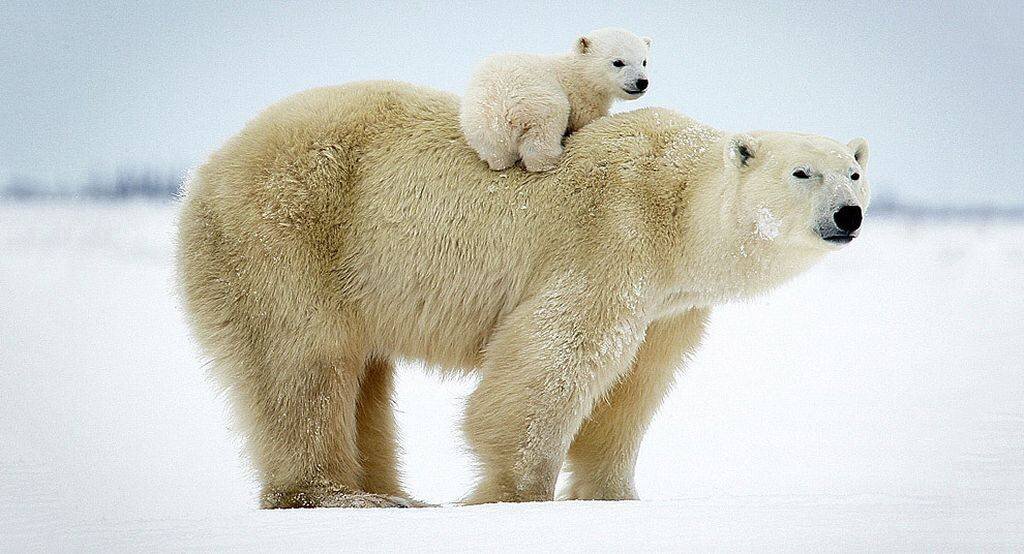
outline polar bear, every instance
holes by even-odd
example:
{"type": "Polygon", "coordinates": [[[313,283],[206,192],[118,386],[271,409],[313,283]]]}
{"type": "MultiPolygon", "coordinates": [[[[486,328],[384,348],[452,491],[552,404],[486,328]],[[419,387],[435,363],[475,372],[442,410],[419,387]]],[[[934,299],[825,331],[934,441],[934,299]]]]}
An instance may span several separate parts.
{"type": "Polygon", "coordinates": [[[568,138],[563,162],[553,173],[491,172],[461,137],[456,96],[401,83],[369,82],[306,91],[268,108],[198,168],[181,209],[178,256],[179,278],[191,327],[228,392],[262,483],[262,507],[411,506],[399,479],[392,395],[396,359],[416,359],[445,371],[478,372],[482,379],[468,401],[463,431],[479,460],[480,480],[467,503],[552,500],[561,468],[572,471],[563,497],[574,499],[634,499],[633,466],[645,430],[687,354],[697,347],[710,310],[720,303],[765,292],[856,237],[869,199],[866,143],[858,138],[846,145],[820,136],[773,132],[727,134],[665,109],[645,109],[601,118],[568,138]]]}
{"type": "Polygon", "coordinates": [[[576,131],[597,118],[608,114],[613,99],[631,100],[641,97],[648,88],[647,64],[651,39],[639,37],[625,30],[606,28],[593,31],[577,39],[572,53],[555,56],[524,54],[498,54],[486,59],[472,77],[461,106],[460,124],[467,141],[492,170],[504,170],[520,159],[527,170],[533,172],[547,171],[555,167],[561,155],[563,135],[576,131]]]}

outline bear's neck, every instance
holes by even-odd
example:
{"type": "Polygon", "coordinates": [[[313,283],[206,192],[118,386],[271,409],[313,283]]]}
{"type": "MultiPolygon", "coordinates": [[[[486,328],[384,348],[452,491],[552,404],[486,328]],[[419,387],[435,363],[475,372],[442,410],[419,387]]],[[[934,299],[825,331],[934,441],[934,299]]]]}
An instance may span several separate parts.
{"type": "Polygon", "coordinates": [[[557,79],[568,97],[570,104],[570,112],[567,131],[574,132],[609,112],[613,98],[606,86],[588,72],[583,64],[570,55],[561,58],[559,69],[556,73],[557,79]]]}
{"type": "Polygon", "coordinates": [[[739,195],[739,188],[731,181],[726,171],[699,180],[692,186],[685,200],[685,209],[689,215],[683,219],[676,249],[678,264],[673,269],[666,288],[676,293],[680,302],[695,307],[707,307],[722,303],[754,297],[775,288],[810,265],[815,257],[800,255],[800,249],[787,247],[770,222],[758,222],[756,213],[748,213],[739,195]]]}

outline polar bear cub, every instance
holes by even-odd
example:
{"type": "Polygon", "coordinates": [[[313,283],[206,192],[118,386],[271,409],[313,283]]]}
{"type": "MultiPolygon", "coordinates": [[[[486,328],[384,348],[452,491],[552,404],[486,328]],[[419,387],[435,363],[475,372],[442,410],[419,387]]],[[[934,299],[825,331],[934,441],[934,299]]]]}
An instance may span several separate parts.
{"type": "Polygon", "coordinates": [[[648,88],[647,68],[650,38],[642,38],[622,29],[604,28],[587,33],[576,40],[573,51],[567,54],[550,56],[531,54],[497,54],[486,59],[472,77],[461,106],[460,126],[469,144],[493,170],[507,169],[521,159],[527,171],[538,172],[553,169],[562,153],[562,140],[564,136],[607,114],[614,99],[632,100],[641,97],[648,88]]]}

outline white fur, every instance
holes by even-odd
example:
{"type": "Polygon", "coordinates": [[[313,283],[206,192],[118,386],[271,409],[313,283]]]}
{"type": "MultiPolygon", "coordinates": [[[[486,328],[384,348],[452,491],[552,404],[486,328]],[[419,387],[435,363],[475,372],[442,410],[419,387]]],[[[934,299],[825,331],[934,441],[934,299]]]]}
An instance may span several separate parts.
{"type": "Polygon", "coordinates": [[[507,169],[521,159],[528,172],[546,171],[555,167],[562,153],[562,140],[567,131],[572,133],[597,118],[607,114],[613,99],[636,99],[646,91],[638,91],[637,81],[647,79],[646,69],[650,40],[619,29],[600,29],[578,38],[572,53],[553,56],[529,54],[499,54],[487,58],[475,73],[463,99],[460,116],[461,128],[469,144],[493,170],[507,169]]]}
{"type": "Polygon", "coordinates": [[[480,480],[469,502],[552,500],[561,469],[573,473],[564,496],[575,499],[636,499],[632,472],[643,434],[688,353],[695,351],[713,306],[760,294],[787,280],[836,247],[834,214],[843,207],[868,208],[867,144],[859,138],[846,145],[827,138],[793,133],[728,134],[667,110],[647,109],[601,118],[569,138],[558,170],[545,174],[489,171],[458,137],[457,97],[401,83],[376,82],[307,91],[269,108],[198,169],[182,208],[179,255],[180,281],[192,327],[230,396],[262,483],[264,507],[397,506],[413,504],[401,486],[392,395],[396,360],[418,360],[445,371],[478,373],[482,380],[467,402],[464,432],[479,463],[480,480]]]}

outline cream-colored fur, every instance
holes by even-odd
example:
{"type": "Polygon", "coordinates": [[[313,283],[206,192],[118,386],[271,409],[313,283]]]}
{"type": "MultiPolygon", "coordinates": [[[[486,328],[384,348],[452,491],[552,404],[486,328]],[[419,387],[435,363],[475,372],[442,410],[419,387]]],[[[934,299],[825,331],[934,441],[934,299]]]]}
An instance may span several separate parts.
{"type": "Polygon", "coordinates": [[[685,357],[696,347],[712,305],[764,292],[788,278],[834,247],[820,238],[822,223],[840,203],[867,204],[867,182],[847,177],[867,158],[863,140],[847,146],[821,137],[781,133],[728,135],[665,109],[646,109],[600,119],[569,138],[560,165],[552,173],[490,172],[461,137],[455,96],[400,83],[371,82],[307,91],[274,105],[251,122],[199,168],[182,207],[179,254],[180,279],[192,327],[229,394],[263,484],[263,507],[410,505],[399,481],[391,394],[395,359],[417,359],[447,371],[477,371],[483,378],[468,402],[464,429],[480,463],[480,481],[469,502],[551,500],[564,462],[572,471],[567,498],[635,499],[632,471],[641,437],[685,357]],[[799,165],[818,176],[797,182],[790,174],[799,165]]]}
{"type": "Polygon", "coordinates": [[[462,102],[460,120],[462,130],[468,142],[491,169],[502,170],[511,167],[520,158],[528,171],[535,172],[553,170],[562,152],[562,140],[567,131],[574,132],[597,118],[608,114],[613,99],[637,99],[646,91],[648,51],[651,41],[620,29],[599,29],[578,38],[571,53],[555,56],[528,54],[499,54],[487,58],[475,72],[462,102]],[[638,78],[643,80],[643,87],[637,90],[638,78]]]}

